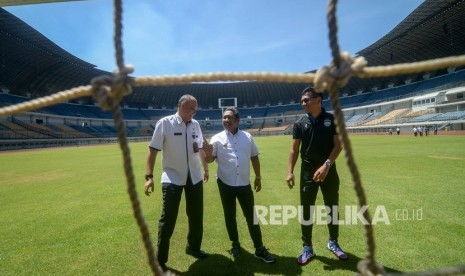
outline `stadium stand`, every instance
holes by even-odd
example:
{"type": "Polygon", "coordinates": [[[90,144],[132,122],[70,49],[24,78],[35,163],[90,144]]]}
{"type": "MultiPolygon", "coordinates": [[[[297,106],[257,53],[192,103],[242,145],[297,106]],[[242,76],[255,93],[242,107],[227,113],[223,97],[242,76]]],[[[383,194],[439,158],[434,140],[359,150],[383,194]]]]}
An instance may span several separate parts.
{"type": "MultiPolygon", "coordinates": [[[[242,82],[192,83],[183,85],[134,87],[133,93],[125,97],[121,104],[128,136],[150,138],[155,121],[164,116],[174,113],[180,96],[186,93],[192,94],[198,99],[199,109],[196,116],[207,134],[221,129],[221,110],[218,104],[220,98],[237,98],[237,106],[241,114],[241,127],[257,133],[286,133],[289,125],[301,118],[300,93],[308,84],[242,82]]],[[[462,66],[417,74],[400,75],[393,77],[358,79],[353,77],[347,85],[339,90],[341,104],[345,113],[345,120],[349,131],[375,131],[398,125],[406,130],[417,123],[446,126],[451,130],[464,128],[465,92],[465,71],[462,66]]],[[[83,85],[88,85],[93,78],[111,73],[97,69],[95,65],[82,60],[67,52],[15,16],[0,7],[0,36],[2,56],[0,71],[0,107],[19,103],[83,85]],[[30,60],[36,61],[32,67],[30,60]]],[[[447,0],[439,1],[427,0],[385,36],[357,53],[368,61],[368,66],[397,64],[465,54],[465,0],[447,0]],[[416,51],[411,50],[412,41],[416,51]]],[[[115,137],[116,132],[111,113],[103,111],[93,103],[93,99],[88,97],[22,114],[0,118],[0,140],[23,139],[94,139],[115,137]]],[[[331,112],[331,104],[326,95],[322,105],[331,112]]]]}
{"type": "Polygon", "coordinates": [[[63,138],[94,138],[95,136],[87,134],[88,133],[81,132],[69,126],[65,125],[57,125],[49,124],[48,127],[62,134],[63,138]]]}
{"type": "Polygon", "coordinates": [[[351,117],[346,120],[346,125],[350,127],[351,126],[355,126],[361,124],[365,121],[374,114],[372,113],[366,113],[364,114],[357,114],[351,117]]]}
{"type": "Polygon", "coordinates": [[[397,118],[401,116],[405,113],[409,111],[409,109],[405,108],[403,109],[398,109],[392,110],[387,113],[383,115],[381,114],[372,120],[366,123],[368,125],[378,125],[384,123],[394,123],[393,121],[397,118]]]}

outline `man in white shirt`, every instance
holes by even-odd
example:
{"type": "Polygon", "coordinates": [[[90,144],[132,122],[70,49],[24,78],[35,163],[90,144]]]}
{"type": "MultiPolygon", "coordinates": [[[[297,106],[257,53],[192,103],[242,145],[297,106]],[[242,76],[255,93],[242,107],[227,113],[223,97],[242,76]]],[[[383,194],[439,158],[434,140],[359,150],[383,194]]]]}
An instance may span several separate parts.
{"type": "Polygon", "coordinates": [[[168,257],[170,239],[173,233],[178,213],[182,193],[185,189],[186,210],[189,227],[187,239],[186,253],[197,258],[203,258],[208,255],[200,249],[203,235],[203,182],[208,182],[208,167],[202,147],[203,137],[199,123],[193,117],[197,110],[197,101],[192,95],[183,95],[178,102],[177,113],[160,119],[156,124],[152,139],[150,143],[146,164],[145,186],[144,191],[147,196],[154,190],[153,171],[158,152],[162,151],[162,171],[161,178],[163,198],[163,206],[158,228],[158,245],[157,260],[165,271],[168,257]]]}
{"type": "Polygon", "coordinates": [[[255,249],[255,257],[259,258],[268,263],[274,263],[276,260],[263,245],[262,239],[262,235],[259,224],[254,224],[254,198],[252,189],[250,183],[250,161],[255,174],[254,188],[257,193],[261,190],[261,182],[259,152],[257,147],[251,135],[247,132],[238,129],[240,119],[239,112],[234,108],[226,108],[222,117],[222,123],[225,130],[215,135],[211,139],[210,144],[204,143],[204,149],[206,156],[206,161],[211,164],[215,159],[218,165],[217,176],[217,181],[224,212],[226,226],[229,237],[232,243],[232,248],[229,252],[235,257],[239,256],[241,252],[238,234],[236,218],[236,199],[238,200],[246,219],[250,235],[253,241],[255,249]]]}

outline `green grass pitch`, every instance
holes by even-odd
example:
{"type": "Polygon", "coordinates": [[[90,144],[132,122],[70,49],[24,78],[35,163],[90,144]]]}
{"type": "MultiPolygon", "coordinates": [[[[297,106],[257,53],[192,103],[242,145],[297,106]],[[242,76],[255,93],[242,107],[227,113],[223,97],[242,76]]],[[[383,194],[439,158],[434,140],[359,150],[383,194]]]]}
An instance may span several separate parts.
{"type": "MultiPolygon", "coordinates": [[[[0,153],[0,275],[151,275],[146,254],[130,205],[119,147],[114,145],[38,150],[0,153]]],[[[351,136],[351,141],[372,217],[377,206],[383,206],[391,224],[381,223],[375,224],[376,259],[389,272],[410,272],[463,264],[465,247],[465,138],[461,136],[435,136],[423,137],[382,135],[378,136],[351,136]]],[[[168,266],[183,275],[299,275],[304,274],[325,275],[330,272],[335,275],[354,275],[357,262],[365,256],[366,245],[362,223],[340,226],[340,245],[349,253],[349,261],[339,261],[326,249],[327,229],[326,225],[315,225],[313,242],[317,258],[304,268],[297,265],[295,259],[301,250],[300,225],[296,219],[290,219],[287,225],[262,225],[264,244],[279,260],[274,264],[266,264],[253,257],[253,246],[240,210],[238,214],[239,233],[244,252],[236,261],[225,251],[230,248],[216,182],[213,177],[204,187],[204,237],[202,249],[211,255],[206,259],[198,261],[184,253],[187,229],[184,198],[171,244],[168,266]]],[[[263,190],[255,195],[256,205],[299,206],[298,188],[290,190],[285,183],[288,156],[291,143],[291,136],[255,138],[260,151],[263,190]]],[[[131,144],[132,162],[142,209],[156,247],[157,224],[161,211],[161,185],[156,185],[156,191],[148,198],[143,193],[146,154],[148,142],[131,144]]],[[[340,207],[358,205],[352,185],[351,176],[346,165],[343,151],[336,162],[341,179],[340,207]]],[[[156,164],[155,178],[159,183],[161,159],[156,164]]],[[[320,192],[316,204],[323,204],[320,192]]],[[[217,166],[211,163],[210,170],[215,171],[217,166]]]]}

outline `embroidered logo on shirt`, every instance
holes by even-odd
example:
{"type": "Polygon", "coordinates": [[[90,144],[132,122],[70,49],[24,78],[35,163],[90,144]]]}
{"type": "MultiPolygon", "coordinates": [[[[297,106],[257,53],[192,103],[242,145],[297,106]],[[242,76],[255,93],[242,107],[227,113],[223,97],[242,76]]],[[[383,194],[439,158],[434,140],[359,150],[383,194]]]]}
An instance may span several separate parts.
{"type": "Polygon", "coordinates": [[[329,119],[325,119],[324,122],[324,126],[328,127],[331,126],[331,120],[329,119]]]}

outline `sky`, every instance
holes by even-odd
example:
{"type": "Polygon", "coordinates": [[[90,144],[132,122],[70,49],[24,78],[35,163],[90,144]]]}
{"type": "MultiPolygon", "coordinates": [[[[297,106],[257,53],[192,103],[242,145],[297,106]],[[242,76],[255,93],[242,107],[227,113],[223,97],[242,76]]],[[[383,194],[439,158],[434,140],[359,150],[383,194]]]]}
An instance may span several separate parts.
{"type": "MultiPolygon", "coordinates": [[[[330,63],[332,58],[328,39],[329,31],[326,17],[328,1],[318,0],[167,0],[125,0],[123,4],[123,43],[125,63],[133,65],[135,69],[133,76],[199,74],[214,72],[258,72],[301,73],[319,68],[330,63]]],[[[63,49],[86,62],[96,65],[98,69],[112,72],[117,68],[114,55],[113,34],[113,0],[86,0],[60,3],[37,4],[3,7],[8,11],[27,23],[63,49]]],[[[338,40],[341,51],[347,51],[353,56],[388,33],[424,1],[416,0],[339,0],[337,8],[338,40]]]]}

